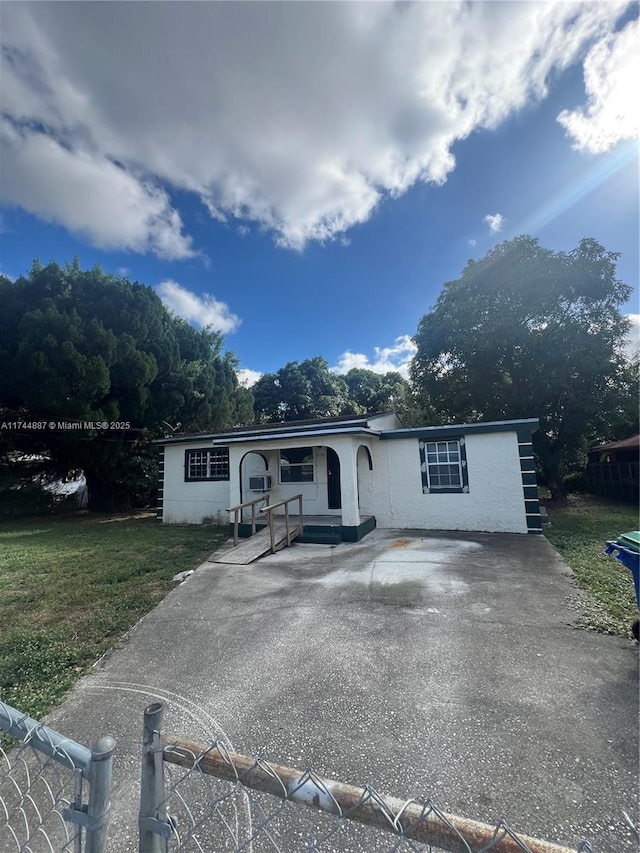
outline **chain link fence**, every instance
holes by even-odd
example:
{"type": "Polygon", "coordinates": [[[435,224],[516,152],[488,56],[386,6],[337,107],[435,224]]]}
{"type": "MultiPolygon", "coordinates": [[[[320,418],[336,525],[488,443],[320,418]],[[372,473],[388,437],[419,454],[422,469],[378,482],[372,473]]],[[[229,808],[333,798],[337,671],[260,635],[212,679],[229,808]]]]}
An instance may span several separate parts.
{"type": "Polygon", "coordinates": [[[109,737],[101,738],[91,750],[61,735],[0,701],[0,728],[7,736],[8,748],[0,747],[0,852],[25,851],[29,853],[102,853],[106,850],[106,829],[111,781],[111,760],[116,741],[109,737]]]}
{"type": "MultiPolygon", "coordinates": [[[[576,853],[568,848],[515,833],[504,821],[492,826],[445,813],[431,802],[405,801],[381,794],[370,786],[360,788],[323,777],[310,770],[302,771],[231,752],[219,740],[205,746],[161,733],[162,706],[157,702],[145,711],[141,811],[140,816],[141,838],[140,853],[244,851],[248,853],[319,851],[323,853],[381,853],[439,851],[463,853],[576,853]]],[[[585,841],[576,849],[581,853],[593,853],[591,846],[585,841]]]]}
{"type": "MultiPolygon", "coordinates": [[[[431,801],[402,800],[380,793],[370,786],[360,788],[321,776],[312,770],[301,771],[230,751],[221,740],[204,745],[162,733],[162,704],[154,703],[144,711],[139,819],[139,853],[221,853],[227,851],[254,853],[301,853],[308,850],[323,853],[437,853],[597,853],[586,840],[573,849],[516,833],[504,820],[492,826],[446,813],[431,801]]],[[[13,747],[0,750],[0,853],[106,853],[112,849],[106,836],[114,739],[105,736],[90,750],[0,702],[0,729],[10,737],[13,747]]],[[[628,814],[622,813],[632,836],[640,843],[640,837],[628,814]]]]}

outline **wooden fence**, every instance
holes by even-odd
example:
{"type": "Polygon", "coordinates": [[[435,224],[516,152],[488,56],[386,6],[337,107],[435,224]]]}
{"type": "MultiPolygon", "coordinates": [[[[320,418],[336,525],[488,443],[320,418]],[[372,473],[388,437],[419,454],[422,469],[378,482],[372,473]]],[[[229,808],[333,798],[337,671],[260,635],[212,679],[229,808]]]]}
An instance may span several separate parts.
{"type": "Polygon", "coordinates": [[[630,462],[613,462],[591,463],[587,465],[586,474],[589,486],[591,492],[613,499],[631,503],[637,503],[639,498],[640,475],[640,465],[638,461],[630,462]]]}

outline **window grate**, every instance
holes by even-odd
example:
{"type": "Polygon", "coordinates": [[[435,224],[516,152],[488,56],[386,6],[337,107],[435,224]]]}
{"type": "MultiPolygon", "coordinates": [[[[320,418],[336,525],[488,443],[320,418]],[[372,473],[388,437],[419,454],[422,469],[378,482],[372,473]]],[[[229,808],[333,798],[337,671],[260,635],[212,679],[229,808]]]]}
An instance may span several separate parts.
{"type": "Polygon", "coordinates": [[[208,480],[229,480],[229,452],[227,447],[203,450],[186,450],[185,455],[185,480],[189,481],[208,480]]]}

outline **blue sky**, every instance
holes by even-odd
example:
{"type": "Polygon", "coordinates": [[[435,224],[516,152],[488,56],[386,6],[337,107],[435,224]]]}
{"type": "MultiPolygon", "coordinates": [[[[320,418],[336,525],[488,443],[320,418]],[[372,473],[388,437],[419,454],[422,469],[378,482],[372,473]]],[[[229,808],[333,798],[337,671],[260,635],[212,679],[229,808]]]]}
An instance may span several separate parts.
{"type": "Polygon", "coordinates": [[[570,250],[585,235],[620,253],[618,276],[636,289],[626,311],[638,322],[638,7],[627,3],[451,3],[395,3],[3,3],[0,271],[12,277],[27,271],[34,257],[62,262],[73,257],[154,287],[172,310],[196,324],[206,322],[221,330],[248,378],[320,354],[339,372],[357,366],[406,371],[419,318],[432,306],[444,282],[459,276],[467,260],[518,234],[531,233],[553,250],[570,250]]]}

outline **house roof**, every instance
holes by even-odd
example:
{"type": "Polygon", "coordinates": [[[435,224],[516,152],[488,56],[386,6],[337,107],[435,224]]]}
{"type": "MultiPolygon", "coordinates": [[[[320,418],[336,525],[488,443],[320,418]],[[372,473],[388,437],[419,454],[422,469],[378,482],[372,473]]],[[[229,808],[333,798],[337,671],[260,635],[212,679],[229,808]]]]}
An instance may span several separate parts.
{"type": "Polygon", "coordinates": [[[623,440],[611,442],[602,445],[598,445],[591,448],[589,452],[612,450],[630,450],[640,448],[640,435],[636,435],[623,440]]]}
{"type": "Polygon", "coordinates": [[[387,440],[410,438],[422,438],[429,440],[460,437],[472,433],[519,432],[531,433],[538,429],[539,422],[536,418],[443,425],[412,428],[378,429],[370,422],[395,413],[391,412],[382,412],[364,416],[337,417],[300,421],[294,421],[239,427],[214,433],[186,434],[158,439],[154,443],[163,445],[207,440],[214,444],[224,444],[239,443],[246,441],[284,439],[320,436],[335,434],[368,434],[387,440]]]}
{"type": "Polygon", "coordinates": [[[388,430],[380,431],[380,438],[387,440],[415,437],[427,440],[436,440],[440,438],[456,438],[472,433],[519,432],[531,433],[537,430],[539,426],[539,420],[535,418],[454,424],[450,424],[438,426],[388,430]]]}
{"type": "Polygon", "coordinates": [[[331,417],[309,420],[287,421],[265,424],[256,424],[228,429],[223,431],[174,435],[155,440],[153,443],[163,445],[204,440],[210,440],[216,443],[226,441],[235,443],[246,440],[261,439],[298,437],[306,435],[322,435],[336,433],[371,432],[370,422],[382,417],[387,417],[396,413],[387,411],[361,416],[345,416],[331,417]]]}

